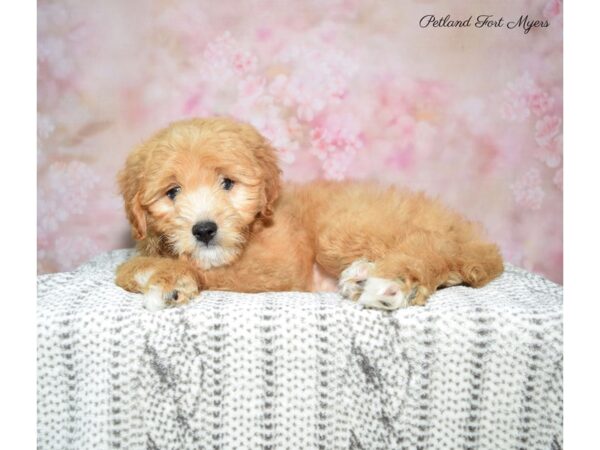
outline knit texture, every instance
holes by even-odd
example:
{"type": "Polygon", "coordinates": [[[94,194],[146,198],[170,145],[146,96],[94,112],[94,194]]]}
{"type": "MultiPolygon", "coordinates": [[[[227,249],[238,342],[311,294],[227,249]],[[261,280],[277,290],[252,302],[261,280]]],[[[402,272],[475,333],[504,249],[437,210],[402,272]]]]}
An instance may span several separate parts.
{"type": "Polygon", "coordinates": [[[115,267],[133,254],[129,249],[104,254],[72,272],[38,276],[38,447],[42,449],[417,449],[560,449],[562,445],[562,288],[542,277],[508,265],[502,277],[479,289],[457,286],[436,292],[425,307],[412,307],[392,312],[365,309],[332,293],[306,293],[286,292],[255,294],[205,292],[185,306],[152,313],[143,309],[140,295],[126,292],[114,284],[115,267]]]}

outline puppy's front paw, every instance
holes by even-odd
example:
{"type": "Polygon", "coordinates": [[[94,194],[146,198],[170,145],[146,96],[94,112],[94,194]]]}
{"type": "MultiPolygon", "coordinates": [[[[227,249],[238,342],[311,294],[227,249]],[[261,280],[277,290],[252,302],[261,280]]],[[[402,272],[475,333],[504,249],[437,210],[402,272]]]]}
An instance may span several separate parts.
{"type": "Polygon", "coordinates": [[[358,300],[358,303],[371,308],[387,310],[394,310],[407,307],[411,305],[422,305],[425,303],[428,293],[424,287],[417,284],[406,283],[400,279],[396,280],[374,277],[368,277],[364,285],[364,288],[358,300]]]}
{"type": "Polygon", "coordinates": [[[155,311],[187,303],[192,298],[198,295],[200,290],[197,278],[191,274],[183,274],[156,272],[157,273],[141,274],[136,279],[142,287],[143,296],[143,306],[150,311],[155,311]]]}
{"type": "Polygon", "coordinates": [[[355,261],[341,273],[338,283],[339,292],[343,297],[354,301],[358,299],[363,291],[365,283],[374,267],[374,264],[364,259],[360,259],[355,261]]]}
{"type": "Polygon", "coordinates": [[[150,285],[144,294],[143,305],[148,311],[155,311],[187,303],[192,298],[196,296],[200,291],[196,288],[184,288],[179,286],[172,289],[169,287],[163,287],[156,285],[150,285]]]}

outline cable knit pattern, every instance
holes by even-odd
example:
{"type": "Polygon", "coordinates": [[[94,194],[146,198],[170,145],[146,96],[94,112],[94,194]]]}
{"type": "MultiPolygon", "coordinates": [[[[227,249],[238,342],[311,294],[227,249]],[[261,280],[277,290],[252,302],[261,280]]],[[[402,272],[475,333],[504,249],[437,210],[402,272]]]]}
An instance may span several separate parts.
{"type": "Polygon", "coordinates": [[[365,309],[332,293],[278,293],[248,294],[206,292],[186,306],[153,313],[143,309],[139,295],[128,293],[113,284],[115,267],[132,254],[128,249],[104,254],[73,272],[44,275],[38,277],[38,447],[42,449],[322,449],[560,449],[562,445],[562,287],[541,277],[509,265],[502,277],[483,288],[454,287],[438,291],[426,306],[388,312],[365,309]]]}

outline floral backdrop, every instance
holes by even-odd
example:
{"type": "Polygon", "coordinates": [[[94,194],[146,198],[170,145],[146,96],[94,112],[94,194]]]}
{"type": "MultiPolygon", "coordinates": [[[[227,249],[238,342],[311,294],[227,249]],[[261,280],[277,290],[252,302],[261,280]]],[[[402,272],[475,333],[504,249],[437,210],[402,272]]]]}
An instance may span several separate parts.
{"type": "Polygon", "coordinates": [[[285,180],[300,181],[324,178],[374,179],[426,191],[483,224],[508,261],[562,282],[562,4],[561,0],[533,0],[458,2],[435,0],[310,0],[294,1],[256,0],[38,1],[38,272],[68,271],[99,252],[132,245],[115,178],[129,150],[156,129],[183,117],[226,114],[251,122],[278,147],[285,180]],[[419,19],[426,14],[464,18],[481,14],[518,18],[521,14],[550,23],[525,33],[522,28],[420,28],[419,19]]]}

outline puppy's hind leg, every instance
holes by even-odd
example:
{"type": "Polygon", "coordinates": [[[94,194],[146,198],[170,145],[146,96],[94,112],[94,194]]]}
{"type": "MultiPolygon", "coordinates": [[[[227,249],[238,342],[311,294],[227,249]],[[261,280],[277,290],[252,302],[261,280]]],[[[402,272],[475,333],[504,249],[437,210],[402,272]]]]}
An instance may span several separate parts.
{"type": "Polygon", "coordinates": [[[457,265],[460,276],[464,283],[470,286],[476,287],[480,287],[486,284],[501,274],[504,270],[503,261],[499,250],[496,245],[481,241],[472,241],[461,245],[460,253],[457,259],[457,265]]]}
{"type": "Polygon", "coordinates": [[[495,245],[480,241],[473,241],[462,245],[438,239],[436,234],[416,234],[411,238],[404,241],[400,247],[368,265],[357,263],[343,272],[356,272],[361,276],[353,278],[360,280],[351,289],[347,284],[342,285],[341,294],[351,291],[352,295],[345,295],[368,307],[391,310],[414,305],[424,305],[431,294],[441,287],[465,284],[474,287],[482,287],[503,272],[503,263],[498,249],[495,245]],[[362,271],[356,271],[356,267],[361,267],[362,271]],[[364,271],[368,271],[368,276],[364,276],[364,271]]]}
{"type": "Polygon", "coordinates": [[[388,278],[384,275],[378,276],[378,267],[382,261],[374,262],[361,259],[353,263],[341,273],[338,284],[340,296],[355,301],[367,307],[378,309],[393,310],[411,305],[423,288],[410,282],[406,279],[395,275],[388,278]]]}
{"type": "Polygon", "coordinates": [[[439,282],[430,270],[423,261],[401,254],[392,254],[370,264],[369,274],[360,285],[361,290],[359,295],[354,296],[360,304],[371,308],[389,310],[393,310],[414,305],[424,305],[430,294],[434,291],[439,282]]]}
{"type": "Polygon", "coordinates": [[[429,233],[416,233],[411,238],[404,241],[399,247],[389,250],[384,256],[377,258],[367,264],[359,261],[352,264],[343,272],[340,278],[340,292],[344,297],[357,300],[361,304],[372,308],[392,310],[413,305],[424,305],[429,297],[439,286],[458,284],[462,281],[460,275],[449,262],[443,250],[443,245],[436,245],[435,236],[429,233]]]}

